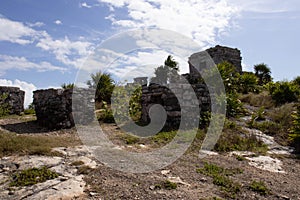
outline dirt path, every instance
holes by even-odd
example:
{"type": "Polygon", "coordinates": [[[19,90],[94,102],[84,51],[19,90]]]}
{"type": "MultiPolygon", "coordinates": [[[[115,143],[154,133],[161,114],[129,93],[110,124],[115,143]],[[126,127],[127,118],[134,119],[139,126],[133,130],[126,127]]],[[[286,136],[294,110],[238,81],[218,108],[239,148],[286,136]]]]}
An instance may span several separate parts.
{"type": "MultiPolygon", "coordinates": [[[[281,166],[284,173],[272,172],[249,165],[250,160],[244,159],[239,159],[233,154],[221,154],[208,156],[203,159],[199,159],[197,146],[193,149],[191,149],[179,159],[168,167],[150,173],[138,174],[127,173],[114,170],[94,159],[93,156],[79,146],[69,148],[59,148],[55,150],[61,152],[60,156],[55,158],[48,157],[42,161],[40,156],[16,156],[1,158],[0,165],[6,163],[16,163],[20,166],[27,167],[38,164],[33,160],[40,160],[39,164],[48,166],[52,164],[52,169],[58,171],[62,174],[59,178],[29,187],[15,188],[14,192],[8,191],[7,183],[0,182],[0,195],[1,199],[24,199],[24,191],[33,191],[27,199],[38,199],[52,196],[45,191],[51,191],[55,193],[57,198],[74,199],[189,199],[234,199],[291,199],[300,200],[300,194],[299,188],[300,182],[300,160],[291,155],[270,155],[275,159],[281,160],[281,166]],[[205,162],[214,164],[225,169],[238,168],[242,173],[231,175],[229,179],[240,185],[239,191],[234,195],[230,195],[221,187],[215,184],[212,177],[197,172],[197,169],[203,168],[205,162]],[[263,181],[269,190],[269,194],[263,195],[249,188],[252,181],[263,181]],[[81,166],[88,166],[92,163],[94,164],[78,175],[79,166],[70,165],[74,162],[82,159],[81,166]],[[68,184],[71,192],[67,194],[57,189],[57,184],[65,184],[68,184]],[[74,181],[78,181],[79,185],[72,185],[68,181],[75,177],[79,178],[74,181]],[[169,185],[168,180],[175,184],[176,188],[169,185]],[[35,188],[48,188],[40,191],[35,188]],[[25,165],[26,160],[30,162],[25,165]],[[54,166],[52,162],[57,161],[54,166]]],[[[33,122],[15,118],[13,119],[0,119],[0,125],[2,130],[8,132],[25,133],[31,135],[47,134],[52,135],[59,135],[74,134],[74,130],[48,131],[40,128],[33,122]]],[[[114,136],[120,134],[118,129],[112,125],[105,125],[105,130],[109,131],[115,143],[126,148],[138,151],[140,150],[134,146],[128,145],[114,136]]],[[[0,177],[9,179],[8,171],[0,169],[0,177]]]]}

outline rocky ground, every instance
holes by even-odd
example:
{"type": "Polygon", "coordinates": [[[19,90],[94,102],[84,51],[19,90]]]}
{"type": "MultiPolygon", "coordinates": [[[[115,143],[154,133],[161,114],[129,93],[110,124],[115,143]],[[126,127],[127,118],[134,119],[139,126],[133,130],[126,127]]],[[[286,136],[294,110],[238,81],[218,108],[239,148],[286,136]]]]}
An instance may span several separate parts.
{"type": "MultiPolygon", "coordinates": [[[[259,155],[249,152],[233,152],[221,154],[213,152],[202,152],[208,155],[200,160],[197,148],[190,148],[188,152],[168,167],[150,173],[134,174],[117,171],[98,161],[93,157],[93,153],[82,145],[78,145],[66,147],[56,147],[52,149],[56,156],[34,155],[10,155],[0,158],[0,199],[235,199],[300,199],[300,161],[295,155],[291,154],[291,149],[277,144],[272,137],[268,136],[257,130],[246,129],[254,134],[269,146],[269,151],[263,155],[259,155]],[[21,170],[41,166],[45,166],[59,174],[57,178],[31,186],[15,187],[8,186],[13,173],[21,170]],[[214,164],[225,169],[237,169],[241,172],[231,175],[230,179],[240,185],[239,190],[234,196],[226,192],[224,188],[214,184],[213,177],[197,172],[198,168],[203,168],[205,162],[214,164]],[[268,193],[264,194],[251,190],[250,186],[252,181],[262,181],[268,189],[268,193]],[[168,183],[175,183],[176,187],[169,186],[168,183]]],[[[74,130],[56,131],[44,131],[34,123],[24,122],[24,119],[6,118],[0,120],[1,132],[15,132],[19,134],[25,133],[29,135],[55,135],[76,134],[74,130]]],[[[124,149],[138,151],[151,150],[151,146],[145,144],[127,145],[117,137],[113,137],[115,144],[124,149]]],[[[117,134],[119,130],[115,125],[103,125],[105,130],[109,131],[111,135],[117,134]]]]}

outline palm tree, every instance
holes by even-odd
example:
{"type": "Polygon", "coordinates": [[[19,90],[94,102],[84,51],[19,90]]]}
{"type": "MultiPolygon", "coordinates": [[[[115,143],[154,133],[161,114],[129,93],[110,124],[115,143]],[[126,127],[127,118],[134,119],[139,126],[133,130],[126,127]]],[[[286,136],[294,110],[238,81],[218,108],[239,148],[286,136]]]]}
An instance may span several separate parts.
{"type": "Polygon", "coordinates": [[[154,76],[151,80],[151,82],[156,83],[161,85],[165,85],[172,80],[172,78],[176,77],[176,75],[178,75],[179,70],[179,66],[177,62],[175,61],[171,55],[170,54],[164,62],[164,65],[162,65],[155,69],[155,73],[154,71],[155,77],[154,76]]]}
{"type": "Polygon", "coordinates": [[[96,89],[96,91],[95,98],[96,96],[96,101],[100,102],[105,101],[108,103],[111,103],[111,97],[114,87],[114,81],[111,77],[111,75],[107,73],[103,73],[100,71],[93,74],[92,72],[91,76],[91,80],[88,80],[87,83],[88,87],[91,88],[96,89]]]}
{"type": "Polygon", "coordinates": [[[258,78],[259,79],[258,82],[259,85],[264,85],[272,81],[271,73],[270,69],[266,64],[262,63],[254,66],[255,74],[258,78]]]}
{"type": "Polygon", "coordinates": [[[72,89],[76,86],[75,85],[74,83],[67,83],[69,84],[64,83],[60,86],[64,89],[72,89]]]}

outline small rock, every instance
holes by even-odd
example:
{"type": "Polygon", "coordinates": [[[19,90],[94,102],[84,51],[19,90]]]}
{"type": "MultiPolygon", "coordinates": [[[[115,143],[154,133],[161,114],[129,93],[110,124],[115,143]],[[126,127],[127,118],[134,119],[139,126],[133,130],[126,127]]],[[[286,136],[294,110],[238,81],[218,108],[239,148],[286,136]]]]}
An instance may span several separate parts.
{"type": "Polygon", "coordinates": [[[287,196],[279,194],[280,195],[277,195],[280,199],[289,200],[291,199],[287,196]]]}
{"type": "Polygon", "coordinates": [[[180,177],[168,177],[168,180],[171,182],[180,184],[188,186],[190,186],[190,184],[182,181],[180,177]]]}
{"type": "Polygon", "coordinates": [[[171,170],[162,170],[161,173],[163,175],[168,175],[166,174],[170,173],[171,170]]]}
{"type": "Polygon", "coordinates": [[[92,196],[94,196],[98,194],[94,192],[90,192],[89,195],[92,196]]]}
{"type": "Polygon", "coordinates": [[[149,188],[151,189],[149,190],[154,190],[155,188],[154,184],[153,186],[152,184],[149,188]]]}
{"type": "Polygon", "coordinates": [[[199,180],[202,182],[207,182],[207,178],[203,177],[199,180]]]}

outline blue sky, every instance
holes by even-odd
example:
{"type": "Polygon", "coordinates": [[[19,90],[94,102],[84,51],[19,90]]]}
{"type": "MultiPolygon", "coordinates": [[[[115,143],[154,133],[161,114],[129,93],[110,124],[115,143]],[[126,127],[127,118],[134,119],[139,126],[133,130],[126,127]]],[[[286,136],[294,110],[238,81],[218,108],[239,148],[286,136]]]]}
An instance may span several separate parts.
{"type": "MultiPolygon", "coordinates": [[[[58,87],[63,83],[76,82],[77,72],[89,63],[91,55],[97,47],[113,37],[115,41],[106,43],[115,46],[108,50],[115,50],[119,47],[127,47],[131,40],[123,40],[119,43],[113,36],[128,30],[136,30],[149,27],[170,30],[189,38],[199,45],[199,51],[218,44],[239,48],[242,53],[244,70],[253,70],[253,65],[264,62],[270,66],[274,80],[292,79],[300,74],[298,63],[300,41],[298,37],[300,33],[300,1],[296,0],[255,0],[251,1],[241,0],[105,0],[45,0],[41,1],[33,0],[4,0],[0,4],[0,85],[17,85],[27,92],[26,105],[30,102],[33,90],[51,87],[58,87]]],[[[151,64],[153,67],[161,65],[169,52],[158,51],[143,51],[132,53],[127,59],[123,59],[122,68],[111,67],[106,69],[116,78],[124,74],[136,75],[140,73],[131,73],[134,67],[151,64]]],[[[186,72],[187,66],[186,62],[187,56],[175,56],[182,67],[181,71],[186,72]]],[[[144,73],[148,75],[154,70],[145,67],[144,73]]],[[[109,55],[113,55],[117,58],[120,52],[109,52],[109,55]]],[[[176,43],[184,42],[176,39],[176,43]]],[[[105,58],[108,55],[106,50],[105,58]]]]}

